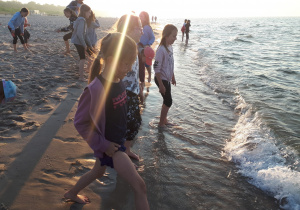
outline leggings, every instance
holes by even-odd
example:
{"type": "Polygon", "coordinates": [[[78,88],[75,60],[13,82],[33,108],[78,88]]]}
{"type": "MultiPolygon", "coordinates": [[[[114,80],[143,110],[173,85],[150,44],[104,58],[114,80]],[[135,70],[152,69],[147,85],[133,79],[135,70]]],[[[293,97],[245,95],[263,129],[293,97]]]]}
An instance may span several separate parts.
{"type": "MultiPolygon", "coordinates": [[[[166,81],[167,80],[162,80],[162,82],[165,87],[166,91],[164,95],[161,92],[161,94],[163,98],[163,104],[170,108],[172,105],[172,99],[171,90],[171,86],[170,82],[166,81]]],[[[159,84],[157,79],[155,76],[155,82],[158,87],[159,87],[159,84]]]]}
{"type": "MultiPolygon", "coordinates": [[[[16,28],[18,29],[15,29],[15,34],[14,32],[15,36],[13,38],[13,44],[16,44],[17,42],[18,37],[23,45],[24,44],[25,44],[23,37],[21,36],[21,32],[20,28],[16,28]]],[[[10,33],[12,31],[11,27],[10,29],[9,27],[10,33]]]]}

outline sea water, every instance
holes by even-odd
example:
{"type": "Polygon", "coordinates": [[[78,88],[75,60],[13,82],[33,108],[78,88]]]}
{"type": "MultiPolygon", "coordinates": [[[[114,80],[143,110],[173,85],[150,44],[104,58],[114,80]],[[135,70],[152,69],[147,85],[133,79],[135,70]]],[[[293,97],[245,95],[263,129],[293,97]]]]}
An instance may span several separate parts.
{"type": "Polygon", "coordinates": [[[177,39],[173,45],[175,65],[175,74],[177,85],[172,87],[173,104],[169,111],[169,119],[180,126],[162,129],[157,129],[162,101],[158,89],[153,81],[146,98],[142,128],[139,134],[139,138],[134,147],[143,158],[144,167],[142,175],[147,185],[151,209],[300,209],[300,92],[300,17],[287,18],[238,18],[216,19],[191,19],[190,39],[187,45],[182,41],[181,28],[184,20],[168,19],[158,21],[162,27],[166,24],[174,24],[179,29],[177,39]]]}

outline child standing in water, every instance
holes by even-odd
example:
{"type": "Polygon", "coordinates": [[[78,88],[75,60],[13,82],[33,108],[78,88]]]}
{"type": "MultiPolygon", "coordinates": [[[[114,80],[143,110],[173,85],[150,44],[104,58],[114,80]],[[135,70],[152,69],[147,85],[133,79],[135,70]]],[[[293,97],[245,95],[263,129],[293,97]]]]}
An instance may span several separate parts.
{"type": "Polygon", "coordinates": [[[14,51],[17,52],[17,48],[16,43],[17,45],[17,39],[19,38],[24,48],[24,50],[28,50],[28,49],[25,44],[24,40],[22,36],[24,35],[24,26],[25,18],[29,13],[28,9],[26,8],[22,8],[20,12],[16,12],[9,22],[8,24],[8,28],[10,31],[13,37],[13,43],[14,51]]]}
{"type": "Polygon", "coordinates": [[[156,52],[154,67],[155,75],[155,81],[163,98],[163,103],[160,118],[159,127],[163,127],[167,125],[174,125],[169,123],[167,119],[167,115],[170,108],[172,104],[171,87],[171,83],[176,86],[176,82],[174,72],[174,65],[173,50],[172,45],[177,38],[178,29],[173,25],[169,24],[164,27],[162,34],[162,38],[158,48],[156,52]]]}
{"type": "Polygon", "coordinates": [[[79,80],[84,81],[84,75],[83,77],[84,70],[84,66],[86,58],[85,53],[88,50],[92,48],[92,46],[88,36],[87,35],[87,26],[86,19],[90,18],[91,12],[91,8],[85,4],[80,7],[80,13],[77,19],[74,23],[74,30],[72,35],[71,40],[74,44],[78,52],[80,58],[79,67],[79,80]]]}
{"type": "MultiPolygon", "coordinates": [[[[127,108],[128,106],[127,115],[127,128],[126,139],[127,139],[125,143],[126,151],[129,157],[139,160],[138,155],[132,152],[131,149],[134,139],[137,134],[142,121],[140,111],[139,105],[140,103],[139,96],[141,88],[139,82],[139,60],[137,55],[136,61],[132,67],[132,71],[127,74],[123,81],[125,85],[127,94],[127,108]]],[[[136,43],[138,43],[142,34],[143,34],[142,29],[142,25],[139,17],[135,15],[123,15],[119,20],[117,26],[117,31],[121,33],[125,34],[132,38],[136,43]]],[[[136,46],[137,49],[137,44],[136,46]]]]}
{"type": "Polygon", "coordinates": [[[70,53],[69,41],[67,40],[71,39],[73,31],[73,25],[77,18],[77,16],[75,12],[71,9],[69,8],[65,8],[64,10],[64,14],[68,19],[69,17],[70,24],[69,26],[62,28],[58,29],[57,32],[70,32],[66,34],[63,37],[64,43],[65,41],[66,50],[64,54],[66,54],[70,53]]]}
{"type": "Polygon", "coordinates": [[[147,198],[145,183],[138,173],[125,151],[124,142],[125,144],[127,106],[126,105],[126,91],[122,80],[131,69],[132,64],[135,62],[137,54],[136,43],[130,38],[124,34],[116,33],[105,36],[101,43],[100,51],[93,65],[89,80],[89,85],[84,91],[80,99],[74,121],[75,126],[79,133],[87,142],[93,150],[96,160],[95,164],[92,170],[86,173],[81,177],[73,188],[65,193],[64,197],[79,203],[90,203],[89,199],[85,196],[77,194],[84,188],[96,179],[102,177],[105,172],[107,166],[114,168],[120,176],[132,186],[135,194],[135,201],[136,209],[141,210],[145,210],[149,209],[147,198]]]}

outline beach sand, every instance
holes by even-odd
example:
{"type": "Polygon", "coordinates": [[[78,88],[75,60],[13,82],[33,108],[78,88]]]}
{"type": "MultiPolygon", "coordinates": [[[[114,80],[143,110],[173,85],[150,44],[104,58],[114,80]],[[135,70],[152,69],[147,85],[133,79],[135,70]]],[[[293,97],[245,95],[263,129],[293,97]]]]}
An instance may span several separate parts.
{"type": "MultiPolygon", "coordinates": [[[[73,186],[82,174],[90,170],[94,164],[93,152],[77,132],[74,127],[73,122],[78,100],[87,83],[78,81],[78,55],[74,46],[70,43],[72,54],[65,56],[61,53],[66,49],[62,38],[65,33],[57,33],[53,31],[60,27],[67,26],[69,22],[66,17],[44,16],[29,16],[28,19],[32,26],[27,29],[31,33],[30,44],[30,52],[25,52],[18,40],[18,53],[13,53],[12,39],[7,28],[7,23],[11,17],[2,15],[0,19],[0,78],[12,80],[18,87],[17,98],[12,102],[4,106],[0,106],[0,209],[108,209],[116,208],[131,209],[134,205],[134,197],[131,189],[124,181],[117,177],[114,170],[108,169],[105,176],[89,185],[81,192],[90,198],[91,203],[86,205],[77,204],[72,202],[65,202],[63,195],[65,191],[73,186]]],[[[98,18],[102,27],[96,31],[99,39],[103,37],[117,20],[116,18],[98,18]]]]}

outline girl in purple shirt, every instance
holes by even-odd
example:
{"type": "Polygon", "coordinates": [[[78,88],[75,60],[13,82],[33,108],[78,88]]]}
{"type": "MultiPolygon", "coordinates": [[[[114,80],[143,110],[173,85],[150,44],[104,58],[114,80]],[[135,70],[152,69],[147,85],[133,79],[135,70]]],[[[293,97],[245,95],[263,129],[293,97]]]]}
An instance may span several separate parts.
{"type": "Polygon", "coordinates": [[[126,102],[126,91],[122,79],[126,76],[135,60],[137,55],[136,43],[130,37],[117,33],[112,33],[103,38],[99,54],[93,65],[89,80],[89,85],[84,91],[80,99],[74,121],[75,126],[80,135],[85,139],[94,152],[96,159],[93,169],[82,176],[73,188],[65,193],[64,197],[79,203],[90,203],[89,199],[85,196],[77,194],[84,188],[96,179],[102,177],[105,172],[107,166],[114,168],[120,176],[132,186],[135,194],[135,199],[136,209],[149,209],[146,192],[146,187],[144,182],[138,173],[125,151],[124,143],[126,139],[125,136],[127,127],[126,122],[127,109],[126,102]],[[120,43],[122,46],[119,53],[119,49],[120,43]],[[103,61],[105,64],[102,71],[103,61]]]}

